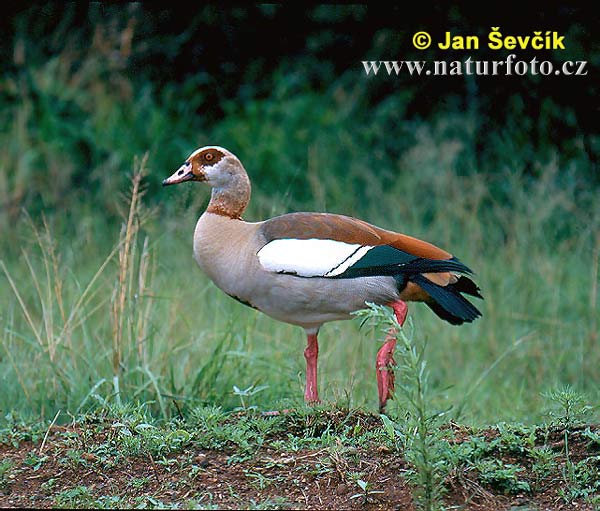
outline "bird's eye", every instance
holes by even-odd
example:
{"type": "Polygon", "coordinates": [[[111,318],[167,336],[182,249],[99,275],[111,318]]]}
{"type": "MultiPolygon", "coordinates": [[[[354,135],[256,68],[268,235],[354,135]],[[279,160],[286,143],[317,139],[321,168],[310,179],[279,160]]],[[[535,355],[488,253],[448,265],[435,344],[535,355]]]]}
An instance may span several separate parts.
{"type": "Polygon", "coordinates": [[[205,153],[204,159],[207,161],[212,161],[214,159],[214,155],[211,153],[207,153],[206,155],[205,153]]]}

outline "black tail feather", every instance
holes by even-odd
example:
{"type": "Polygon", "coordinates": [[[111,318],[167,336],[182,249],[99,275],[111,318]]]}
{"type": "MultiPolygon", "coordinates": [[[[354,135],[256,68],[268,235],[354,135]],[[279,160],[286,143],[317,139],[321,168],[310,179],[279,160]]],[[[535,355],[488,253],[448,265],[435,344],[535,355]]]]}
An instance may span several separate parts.
{"type": "Polygon", "coordinates": [[[472,270],[456,258],[454,257],[451,259],[443,260],[439,260],[423,258],[419,258],[412,261],[401,268],[402,272],[407,274],[424,273],[455,272],[467,274],[473,274],[472,270]]]}
{"type": "Polygon", "coordinates": [[[459,276],[457,282],[452,285],[456,291],[470,295],[478,298],[483,299],[483,297],[481,294],[480,289],[470,278],[463,276],[459,276]]]}
{"type": "Polygon", "coordinates": [[[449,312],[436,302],[431,303],[425,303],[437,316],[453,325],[460,325],[466,321],[454,315],[449,312]]]}
{"type": "Polygon", "coordinates": [[[410,277],[410,280],[419,285],[422,289],[428,293],[434,302],[426,304],[441,318],[454,325],[459,325],[465,322],[471,322],[481,316],[481,312],[462,295],[461,292],[475,296],[481,297],[479,290],[475,284],[469,279],[465,277],[461,277],[456,283],[445,286],[441,286],[432,282],[422,275],[418,274],[410,277]]]}

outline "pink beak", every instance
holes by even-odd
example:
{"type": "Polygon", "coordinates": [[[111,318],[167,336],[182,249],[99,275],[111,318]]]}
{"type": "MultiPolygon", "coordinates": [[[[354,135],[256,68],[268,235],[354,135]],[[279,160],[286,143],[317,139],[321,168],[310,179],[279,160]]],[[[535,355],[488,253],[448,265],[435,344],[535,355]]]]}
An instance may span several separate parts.
{"type": "Polygon", "coordinates": [[[163,180],[162,185],[165,186],[176,184],[186,181],[196,179],[192,171],[192,167],[191,163],[185,163],[174,173],[169,177],[163,180]]]}

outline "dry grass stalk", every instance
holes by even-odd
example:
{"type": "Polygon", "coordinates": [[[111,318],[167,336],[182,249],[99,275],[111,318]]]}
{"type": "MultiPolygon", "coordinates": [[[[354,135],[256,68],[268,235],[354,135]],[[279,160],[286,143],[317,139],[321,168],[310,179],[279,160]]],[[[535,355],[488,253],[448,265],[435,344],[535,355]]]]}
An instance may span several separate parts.
{"type": "Polygon", "coordinates": [[[121,230],[119,248],[119,263],[117,280],[113,294],[111,317],[113,325],[113,374],[117,378],[123,365],[125,342],[128,337],[130,342],[135,338],[139,360],[143,362],[144,358],[143,345],[149,313],[148,304],[145,312],[137,315],[137,322],[135,318],[135,310],[128,306],[133,298],[139,304],[146,293],[146,282],[150,255],[147,238],[145,239],[137,270],[137,285],[134,289],[135,268],[136,264],[137,239],[140,228],[145,218],[141,201],[143,195],[142,182],[146,172],[147,153],[139,162],[135,162],[134,169],[131,179],[131,192],[129,198],[129,206],[125,222],[121,230]],[[137,335],[133,335],[133,330],[137,331],[137,335]],[[137,293],[133,292],[137,287],[137,293]]]}

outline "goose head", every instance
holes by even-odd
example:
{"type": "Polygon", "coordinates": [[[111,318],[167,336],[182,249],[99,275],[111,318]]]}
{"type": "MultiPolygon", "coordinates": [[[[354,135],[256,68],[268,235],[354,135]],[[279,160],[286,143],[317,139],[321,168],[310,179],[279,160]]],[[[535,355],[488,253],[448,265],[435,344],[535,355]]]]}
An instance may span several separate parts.
{"type": "Polygon", "coordinates": [[[215,146],[205,146],[194,151],[176,171],[162,182],[163,186],[178,184],[187,181],[196,181],[206,183],[213,189],[208,211],[226,215],[235,218],[239,218],[246,207],[250,197],[250,183],[246,172],[240,160],[232,153],[223,147],[215,146]]]}
{"type": "Polygon", "coordinates": [[[166,186],[181,183],[187,181],[194,181],[205,182],[213,188],[224,188],[240,174],[245,172],[241,163],[235,155],[226,149],[218,146],[206,146],[194,151],[179,168],[178,170],[169,177],[163,180],[162,185],[166,186]]]}

